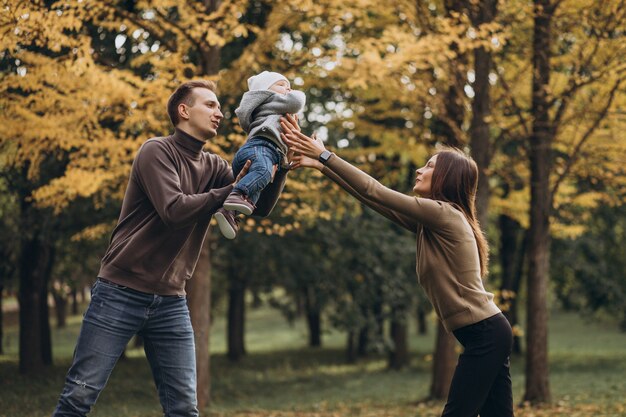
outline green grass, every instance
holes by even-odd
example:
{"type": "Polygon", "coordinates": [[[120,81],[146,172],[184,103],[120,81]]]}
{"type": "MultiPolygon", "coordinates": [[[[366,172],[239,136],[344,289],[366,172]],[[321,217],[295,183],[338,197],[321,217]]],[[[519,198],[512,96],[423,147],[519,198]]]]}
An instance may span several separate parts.
{"type": "MultiPolygon", "coordinates": [[[[431,349],[434,344],[432,321],[429,335],[420,337],[411,329],[412,362],[406,370],[396,372],[386,370],[386,357],[374,355],[355,364],[345,364],[344,353],[345,335],[338,332],[324,334],[324,349],[306,348],[306,328],[300,319],[290,326],[276,311],[264,308],[248,311],[246,340],[248,355],[237,364],[230,363],[225,356],[226,347],[224,320],[219,316],[211,331],[212,361],[212,415],[227,416],[332,416],[435,416],[440,414],[442,403],[416,404],[429,393],[431,349]]],[[[550,343],[551,383],[554,405],[545,410],[518,410],[517,416],[613,416],[626,415],[626,335],[607,324],[586,322],[575,315],[556,312],[552,315],[550,326],[550,343]]],[[[66,329],[53,329],[55,365],[30,376],[21,376],[17,370],[17,330],[14,325],[5,330],[5,355],[0,357],[0,416],[32,417],[50,415],[63,384],[64,375],[69,365],[81,318],[72,317],[66,329]]],[[[97,416],[160,416],[161,412],[149,368],[142,351],[135,349],[128,352],[128,358],[118,364],[92,415],[97,416]]],[[[519,401],[524,391],[523,358],[513,357],[512,374],[515,400],[519,401]]]]}

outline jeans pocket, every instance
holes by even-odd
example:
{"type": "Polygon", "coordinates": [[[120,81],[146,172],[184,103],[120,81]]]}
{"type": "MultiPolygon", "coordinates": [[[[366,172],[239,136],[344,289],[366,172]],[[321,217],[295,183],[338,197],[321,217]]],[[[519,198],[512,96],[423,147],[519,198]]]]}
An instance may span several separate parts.
{"type": "Polygon", "coordinates": [[[129,288],[128,287],[117,284],[110,281],[99,278],[98,281],[101,284],[108,287],[121,290],[125,290],[129,288]]]}

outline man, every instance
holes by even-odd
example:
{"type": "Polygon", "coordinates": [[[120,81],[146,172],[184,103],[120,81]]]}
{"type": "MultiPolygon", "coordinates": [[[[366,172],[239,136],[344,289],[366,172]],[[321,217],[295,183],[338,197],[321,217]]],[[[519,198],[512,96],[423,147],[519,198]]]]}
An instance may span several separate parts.
{"type": "MultiPolygon", "coordinates": [[[[229,163],[218,156],[202,150],[206,141],[216,136],[222,116],[213,81],[191,81],[180,85],[168,100],[167,111],[176,131],[170,136],[150,139],[143,144],[134,160],[118,223],[112,235],[109,247],[103,258],[97,280],[92,289],[92,299],[84,317],[73,360],[54,416],[84,416],[89,412],[128,342],[136,334],[141,334],[165,416],[198,416],[196,393],[196,373],[194,339],[185,296],[185,284],[194,271],[212,215],[219,209],[237,181],[246,173],[249,162],[235,181],[229,163]]],[[[285,183],[286,171],[280,171],[260,202],[254,214],[264,216],[271,212],[285,183]]]]}

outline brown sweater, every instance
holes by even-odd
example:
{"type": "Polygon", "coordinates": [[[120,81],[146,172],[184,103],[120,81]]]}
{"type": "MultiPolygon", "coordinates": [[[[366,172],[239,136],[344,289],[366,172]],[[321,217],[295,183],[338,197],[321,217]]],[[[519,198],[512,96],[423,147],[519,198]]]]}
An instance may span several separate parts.
{"type": "Polygon", "coordinates": [[[472,229],[462,212],[456,209],[449,203],[423,198],[411,197],[387,188],[370,176],[333,154],[322,172],[365,204],[401,226],[417,234],[417,278],[434,307],[436,314],[442,321],[448,332],[475,323],[499,313],[500,310],[493,301],[493,295],[485,290],[481,277],[478,249],[472,229]]]}
{"type": "MultiPolygon", "coordinates": [[[[202,150],[204,143],[178,129],[170,136],[150,139],[143,144],[134,160],[118,223],[113,232],[109,247],[103,258],[98,276],[124,286],[147,293],[163,295],[185,295],[185,283],[192,276],[212,216],[232,190],[234,178],[231,167],[225,160],[214,154],[202,150]]],[[[272,210],[284,185],[286,173],[280,171],[273,182],[264,191],[254,215],[267,215],[272,210]]]]}

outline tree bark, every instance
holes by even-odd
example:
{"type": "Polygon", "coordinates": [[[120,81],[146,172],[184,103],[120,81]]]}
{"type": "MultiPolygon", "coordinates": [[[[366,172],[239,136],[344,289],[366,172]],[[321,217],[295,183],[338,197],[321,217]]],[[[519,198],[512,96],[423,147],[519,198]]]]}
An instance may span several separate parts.
{"type": "Polygon", "coordinates": [[[40,329],[41,333],[41,351],[44,365],[52,365],[53,361],[52,348],[51,332],[49,315],[50,315],[48,300],[48,283],[51,272],[53,260],[52,261],[53,255],[50,255],[49,264],[45,273],[45,284],[42,289],[42,293],[39,299],[40,305],[39,312],[41,316],[40,321],[41,325],[40,329]]]}
{"type": "MultiPolygon", "coordinates": [[[[501,286],[500,288],[503,295],[506,291],[514,293],[513,297],[508,299],[508,308],[503,310],[503,313],[511,325],[513,327],[519,324],[518,304],[521,280],[523,275],[523,268],[525,255],[526,239],[519,235],[526,236],[526,234],[519,223],[515,219],[503,214],[499,216],[500,240],[500,248],[499,252],[500,256],[501,271],[501,286]]],[[[521,343],[521,338],[515,334],[513,341],[512,353],[519,354],[522,352],[521,343]]]]}
{"type": "Polygon", "coordinates": [[[457,361],[457,354],[455,350],[456,340],[452,334],[447,333],[442,323],[438,319],[438,324],[435,351],[433,361],[432,378],[432,382],[430,390],[430,399],[447,399],[448,394],[457,361]]]}
{"type": "Polygon", "coordinates": [[[347,335],[346,352],[346,359],[347,363],[354,363],[356,360],[357,355],[356,350],[356,344],[355,342],[356,336],[354,331],[349,331],[347,335]]]}
{"type": "MultiPolygon", "coordinates": [[[[447,145],[458,147],[462,145],[462,124],[465,117],[464,102],[464,85],[466,81],[467,57],[464,53],[459,53],[457,45],[451,45],[451,50],[458,54],[450,63],[449,69],[451,73],[449,91],[445,98],[445,104],[448,118],[454,122],[451,126],[456,125],[455,129],[444,131],[447,145]]],[[[453,336],[447,333],[439,320],[438,325],[433,363],[433,369],[430,396],[435,399],[447,399],[449,388],[456,364],[455,340],[453,336]]],[[[446,16],[450,17],[455,13],[466,14],[468,4],[467,0],[445,0],[446,16]]]]}
{"type": "MultiPolygon", "coordinates": [[[[465,98],[464,87],[467,78],[466,74],[467,68],[467,55],[459,50],[458,45],[454,42],[449,49],[457,55],[449,61],[448,71],[450,73],[448,89],[445,94],[444,104],[445,112],[441,129],[442,136],[446,138],[446,145],[454,147],[462,147],[464,139],[462,132],[462,127],[465,115],[464,106],[465,98]]],[[[467,0],[445,0],[444,5],[446,12],[446,17],[451,18],[456,14],[467,14],[467,0]]]]}
{"type": "Polygon", "coordinates": [[[390,336],[393,343],[393,347],[390,351],[388,365],[390,369],[398,370],[407,366],[409,362],[408,343],[408,333],[406,321],[400,320],[392,320],[390,324],[390,336]]]}
{"type": "Polygon", "coordinates": [[[321,338],[321,315],[320,308],[317,302],[313,289],[307,287],[305,296],[306,304],[306,310],[307,324],[309,332],[309,347],[321,347],[322,343],[321,338]]]}
{"type": "Polygon", "coordinates": [[[426,312],[422,305],[418,303],[417,312],[417,333],[420,335],[426,335],[428,328],[427,330],[426,312]]]}
{"type": "Polygon", "coordinates": [[[369,326],[365,326],[358,332],[357,345],[356,351],[358,357],[367,357],[367,350],[369,342],[369,326]]]}
{"type": "Polygon", "coordinates": [[[3,325],[4,321],[3,310],[3,303],[4,287],[2,283],[2,281],[3,277],[0,277],[0,355],[4,355],[3,345],[4,347],[4,329],[3,325]]]}
{"type": "Polygon", "coordinates": [[[50,334],[47,307],[47,290],[49,266],[52,261],[52,248],[41,241],[39,235],[36,230],[33,236],[23,238],[21,243],[19,277],[20,283],[18,296],[19,304],[19,327],[20,331],[19,362],[20,373],[29,373],[39,371],[43,366],[51,363],[50,342],[50,334]]]}
{"type": "Polygon", "coordinates": [[[527,348],[526,363],[526,390],[524,399],[532,403],[550,402],[550,393],[548,375],[548,333],[547,286],[548,282],[550,241],[549,221],[552,202],[549,179],[551,169],[553,132],[549,114],[549,92],[551,32],[551,21],[554,7],[549,0],[536,0],[534,8],[533,68],[532,93],[532,131],[530,142],[531,196],[528,262],[526,344],[527,348]]]}
{"type": "Polygon", "coordinates": [[[199,410],[205,409],[210,403],[210,389],[211,385],[210,370],[210,313],[211,291],[211,276],[210,247],[209,242],[205,242],[192,278],[187,282],[186,289],[192,325],[194,332],[195,349],[196,353],[197,387],[197,392],[198,406],[199,410]]]}
{"type": "Polygon", "coordinates": [[[245,343],[245,283],[232,276],[236,272],[231,270],[231,282],[229,290],[228,317],[227,330],[228,352],[228,358],[232,361],[238,361],[246,354],[245,343]]]}
{"type": "Polygon", "coordinates": [[[76,283],[73,284],[71,291],[71,314],[74,315],[78,315],[79,311],[78,302],[78,292],[76,287],[76,283]]]}
{"type": "MultiPolygon", "coordinates": [[[[200,54],[201,61],[199,67],[202,72],[202,75],[213,75],[219,72],[221,65],[221,46],[209,45],[204,44],[201,49],[200,54]]],[[[224,0],[203,0],[208,14],[217,11],[223,1],[224,0]]]]}
{"type": "Polygon", "coordinates": [[[68,298],[63,294],[62,290],[53,290],[52,295],[54,300],[56,317],[57,324],[57,328],[62,328],[66,327],[67,319],[67,312],[68,298]]]}
{"type": "MultiPolygon", "coordinates": [[[[188,283],[193,293],[188,299],[194,335],[196,354],[197,392],[199,410],[206,408],[210,403],[211,380],[210,375],[210,311],[211,289],[211,271],[210,250],[212,242],[210,229],[206,238],[193,276],[188,283]]],[[[197,52],[202,63],[200,67],[202,72],[201,76],[218,74],[220,67],[220,62],[218,58],[213,64],[207,65],[207,61],[211,61],[216,54],[219,59],[221,47],[217,46],[210,46],[208,51],[201,46],[197,52]]],[[[217,10],[222,0],[203,0],[207,15],[217,10]]]]}
{"type": "MultiPolygon", "coordinates": [[[[487,172],[491,161],[490,130],[488,118],[491,114],[491,105],[489,75],[492,67],[492,54],[482,46],[474,50],[474,65],[475,79],[473,87],[475,95],[472,101],[472,119],[470,129],[470,142],[472,156],[476,163],[479,171],[478,188],[476,198],[476,207],[479,221],[484,230],[487,224],[488,216],[488,208],[490,196],[490,190],[487,172]]],[[[492,22],[495,18],[497,7],[497,0],[480,0],[471,14],[473,26],[492,22]]]]}

